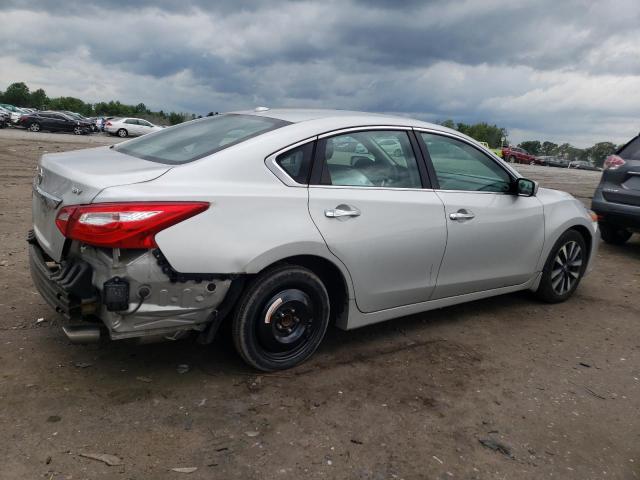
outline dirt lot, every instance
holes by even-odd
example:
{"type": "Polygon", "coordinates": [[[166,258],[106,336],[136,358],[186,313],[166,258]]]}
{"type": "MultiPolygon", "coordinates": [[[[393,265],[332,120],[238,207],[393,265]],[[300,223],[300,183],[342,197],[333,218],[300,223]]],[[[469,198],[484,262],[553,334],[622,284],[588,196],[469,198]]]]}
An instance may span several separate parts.
{"type": "MultiPolygon", "coordinates": [[[[223,334],[208,348],[189,341],[144,346],[122,343],[72,347],[59,328],[58,320],[32,287],[27,265],[25,236],[30,224],[30,184],[37,158],[44,152],[75,149],[115,141],[107,137],[81,137],[0,131],[0,289],[0,358],[2,373],[0,380],[0,479],[208,479],[317,478],[340,479],[497,479],[550,478],[575,479],[640,479],[640,235],[619,249],[602,244],[595,273],[585,279],[574,298],[560,305],[539,304],[523,292],[405,318],[352,332],[330,331],[315,358],[297,369],[280,374],[258,375],[244,366],[223,334]],[[114,467],[83,456],[83,452],[116,455],[122,464],[114,467]],[[198,467],[191,475],[170,470],[176,467],[198,467]],[[508,450],[495,451],[480,443],[504,445],[508,450]]],[[[540,167],[525,167],[527,176],[541,180],[543,185],[565,189],[588,201],[600,174],[540,167]]]]}

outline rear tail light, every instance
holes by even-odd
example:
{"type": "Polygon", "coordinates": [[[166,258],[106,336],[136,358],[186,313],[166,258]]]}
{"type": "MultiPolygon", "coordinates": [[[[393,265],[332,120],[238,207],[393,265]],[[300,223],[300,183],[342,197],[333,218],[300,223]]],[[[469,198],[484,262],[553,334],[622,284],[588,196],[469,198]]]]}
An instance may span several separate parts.
{"type": "Polygon", "coordinates": [[[625,160],[617,155],[611,155],[606,158],[606,159],[604,163],[604,170],[614,170],[626,164],[625,160]]]}
{"type": "Polygon", "coordinates": [[[106,126],[112,126],[112,123],[109,121],[107,121],[105,125],[106,126]]]}
{"type": "Polygon", "coordinates": [[[113,248],[147,249],[156,247],[155,236],[158,232],[206,210],[210,205],[205,202],[139,202],[134,203],[108,203],[70,206],[64,207],[59,211],[55,221],[58,228],[66,238],[76,240],[93,246],[113,248]]]}

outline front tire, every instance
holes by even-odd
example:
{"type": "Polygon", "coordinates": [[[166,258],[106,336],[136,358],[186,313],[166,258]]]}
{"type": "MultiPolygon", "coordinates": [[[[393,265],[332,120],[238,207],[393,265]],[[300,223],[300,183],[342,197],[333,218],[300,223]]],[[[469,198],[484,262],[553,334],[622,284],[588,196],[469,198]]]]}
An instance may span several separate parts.
{"type": "Polygon", "coordinates": [[[516,163],[516,157],[514,156],[510,156],[508,159],[509,163],[516,163]]]}
{"type": "Polygon", "coordinates": [[[126,129],[122,128],[117,131],[117,135],[122,138],[124,138],[128,136],[128,133],[126,129]]]}
{"type": "Polygon", "coordinates": [[[614,245],[621,245],[625,243],[631,236],[632,232],[620,227],[603,222],[599,222],[599,226],[602,238],[606,243],[614,245]]]}
{"type": "Polygon", "coordinates": [[[540,284],[535,296],[544,301],[550,303],[557,303],[565,301],[572,296],[580,282],[586,268],[588,257],[587,247],[584,238],[576,230],[568,230],[562,234],[553,247],[545,264],[540,284]]]}
{"type": "Polygon", "coordinates": [[[324,336],[329,322],[330,307],[328,292],[320,279],[314,272],[302,267],[288,265],[263,272],[256,277],[242,295],[232,325],[232,335],[236,349],[245,362],[257,369],[264,371],[272,371],[288,369],[300,364],[310,357],[318,347],[324,336]]]}

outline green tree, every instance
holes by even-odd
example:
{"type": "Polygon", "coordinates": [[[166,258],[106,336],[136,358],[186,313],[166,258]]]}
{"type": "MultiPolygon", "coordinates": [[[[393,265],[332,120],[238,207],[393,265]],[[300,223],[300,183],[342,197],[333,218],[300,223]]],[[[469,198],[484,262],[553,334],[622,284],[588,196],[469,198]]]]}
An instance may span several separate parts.
{"type": "MultiPolygon", "coordinates": [[[[443,121],[439,124],[447,128],[454,129],[456,128],[454,121],[450,119],[448,119],[443,121]]],[[[213,116],[213,112],[210,112],[211,113],[207,115],[209,116],[213,116]]]]}
{"type": "Polygon", "coordinates": [[[80,99],[73,97],[58,97],[50,100],[49,104],[49,108],[55,110],[66,111],[70,111],[84,115],[89,116],[92,114],[93,109],[91,105],[86,103],[80,99]]]}
{"type": "Polygon", "coordinates": [[[507,131],[503,128],[483,122],[475,124],[467,124],[460,122],[455,126],[457,130],[473,138],[478,141],[489,143],[490,148],[498,148],[502,146],[502,138],[507,138],[507,131]]]}
{"type": "Polygon", "coordinates": [[[544,141],[541,146],[541,154],[547,156],[555,155],[556,154],[558,149],[558,145],[552,142],[548,141],[544,141]]]}
{"type": "Polygon", "coordinates": [[[26,107],[30,104],[30,99],[29,88],[25,83],[21,82],[17,82],[8,86],[6,90],[3,95],[4,103],[12,104],[12,105],[20,107],[26,107]]]}
{"type": "Polygon", "coordinates": [[[616,145],[611,142],[599,142],[592,146],[591,148],[587,149],[588,151],[589,160],[593,162],[597,166],[602,167],[607,156],[612,155],[617,149],[616,145]]]}
{"type": "Polygon", "coordinates": [[[525,150],[533,155],[539,155],[541,150],[541,142],[536,140],[531,141],[527,141],[521,142],[518,146],[521,148],[525,150]]]}
{"type": "Polygon", "coordinates": [[[184,121],[184,117],[180,114],[175,112],[171,112],[168,118],[171,125],[175,125],[183,122],[184,121]]]}
{"type": "Polygon", "coordinates": [[[45,108],[48,104],[49,100],[47,96],[45,91],[41,88],[40,88],[30,93],[29,106],[33,108],[41,109],[45,108]]]}

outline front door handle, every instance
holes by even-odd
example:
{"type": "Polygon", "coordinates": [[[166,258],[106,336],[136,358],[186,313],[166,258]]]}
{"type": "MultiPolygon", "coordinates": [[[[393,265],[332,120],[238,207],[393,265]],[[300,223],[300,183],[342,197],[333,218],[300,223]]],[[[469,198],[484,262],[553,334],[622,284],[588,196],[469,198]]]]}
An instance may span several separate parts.
{"type": "Polygon", "coordinates": [[[465,209],[461,209],[457,211],[457,212],[449,214],[449,218],[454,221],[463,221],[470,220],[476,217],[474,213],[465,209]]]}
{"type": "Polygon", "coordinates": [[[330,218],[353,217],[357,217],[361,215],[361,211],[358,209],[349,205],[342,204],[333,209],[326,209],[324,213],[326,217],[330,218]]]}

